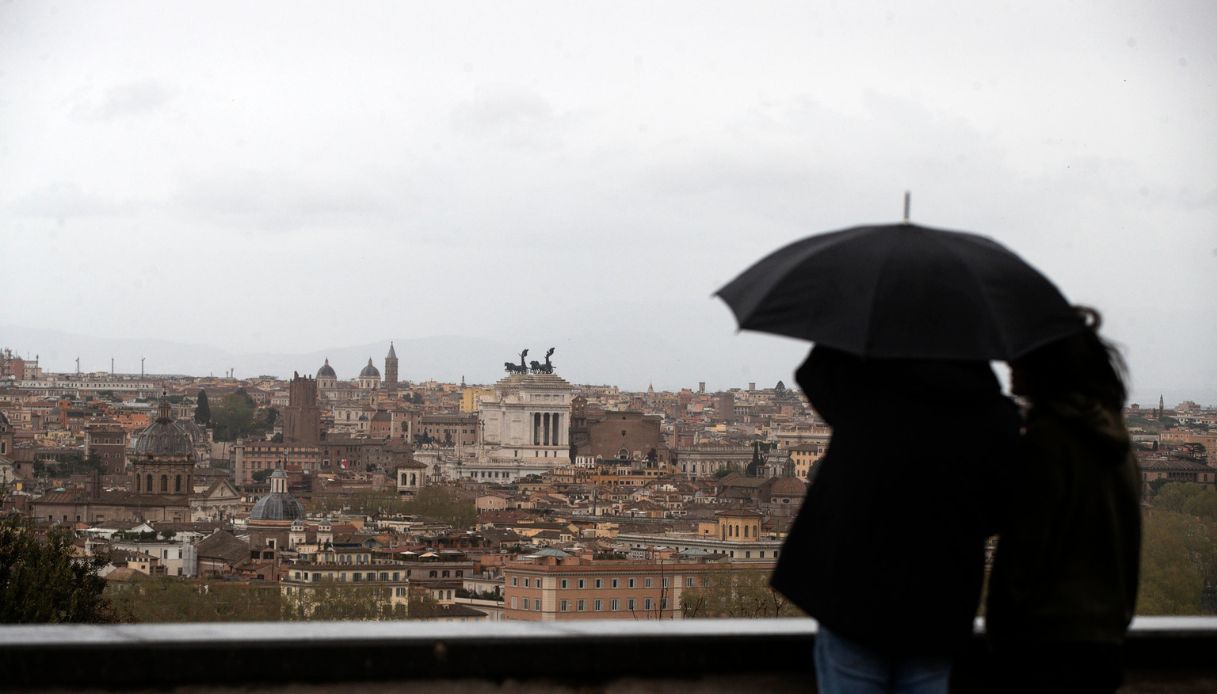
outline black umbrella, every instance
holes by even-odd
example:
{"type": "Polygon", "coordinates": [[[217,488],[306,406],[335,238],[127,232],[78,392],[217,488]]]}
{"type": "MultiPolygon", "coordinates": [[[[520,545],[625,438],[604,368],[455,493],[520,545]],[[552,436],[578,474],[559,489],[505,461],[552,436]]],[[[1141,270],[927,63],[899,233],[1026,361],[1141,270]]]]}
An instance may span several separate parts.
{"type": "Polygon", "coordinates": [[[969,233],[897,224],[859,227],[815,235],[783,247],[753,265],[716,293],[731,307],[741,328],[806,339],[860,355],[892,358],[1013,359],[1041,345],[1079,330],[1083,326],[1074,310],[1051,281],[1008,249],[988,238],[969,233]]]}

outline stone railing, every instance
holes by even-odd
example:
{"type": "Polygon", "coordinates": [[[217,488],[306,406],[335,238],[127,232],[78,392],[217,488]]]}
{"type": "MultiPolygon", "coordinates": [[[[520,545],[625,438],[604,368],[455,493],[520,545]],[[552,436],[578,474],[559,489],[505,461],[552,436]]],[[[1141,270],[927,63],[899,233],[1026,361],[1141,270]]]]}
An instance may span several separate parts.
{"type": "MultiPolygon", "coordinates": [[[[361,682],[360,691],[421,691],[441,685],[444,692],[483,691],[510,682],[514,691],[594,689],[636,691],[668,685],[682,691],[812,691],[814,678],[810,657],[816,626],[808,619],[700,620],[653,622],[615,621],[527,623],[509,622],[462,624],[422,622],[203,623],[163,625],[98,625],[0,626],[0,688],[22,690],[41,688],[135,690],[175,687],[206,687],[206,691],[263,691],[305,686],[307,691],[332,691],[361,682]]],[[[1125,657],[1129,684],[1122,692],[1196,692],[1217,690],[1217,618],[1138,618],[1127,642],[1125,657]]],[[[978,638],[958,669],[955,691],[985,691],[983,641],[978,638]]]]}

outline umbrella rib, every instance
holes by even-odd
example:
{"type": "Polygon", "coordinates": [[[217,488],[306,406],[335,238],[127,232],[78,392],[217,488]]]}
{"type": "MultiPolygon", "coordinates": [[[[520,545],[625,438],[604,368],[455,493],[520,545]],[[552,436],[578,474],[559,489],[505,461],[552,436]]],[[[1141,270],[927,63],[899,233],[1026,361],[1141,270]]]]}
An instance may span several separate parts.
{"type": "Polygon", "coordinates": [[[872,287],[872,295],[868,312],[866,318],[866,332],[861,346],[862,354],[867,354],[870,348],[873,329],[873,318],[880,294],[878,285],[882,278],[887,265],[891,262],[892,257],[895,252],[895,245],[888,247],[887,252],[882,261],[878,266],[875,276],[875,281],[872,287]]]}
{"type": "MultiPolygon", "coordinates": [[[[984,284],[969,263],[965,261],[951,245],[943,243],[936,237],[935,242],[948,251],[960,264],[968,275],[972,278],[978,288],[981,298],[990,317],[995,316],[994,310],[984,284]]],[[[1003,351],[1008,355],[1010,351],[1009,341],[1001,322],[994,320],[992,322],[1002,342],[1003,351]]]]}

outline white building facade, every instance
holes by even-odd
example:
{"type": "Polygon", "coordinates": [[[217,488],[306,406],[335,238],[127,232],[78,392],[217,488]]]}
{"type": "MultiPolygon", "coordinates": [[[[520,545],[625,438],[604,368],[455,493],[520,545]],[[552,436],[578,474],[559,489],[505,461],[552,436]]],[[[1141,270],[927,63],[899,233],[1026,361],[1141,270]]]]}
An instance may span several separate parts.
{"type": "Polygon", "coordinates": [[[552,469],[570,464],[570,423],[572,386],[556,374],[511,374],[494,385],[494,395],[486,395],[479,399],[479,434],[481,438],[479,462],[508,466],[521,465],[535,468],[552,469]]]}

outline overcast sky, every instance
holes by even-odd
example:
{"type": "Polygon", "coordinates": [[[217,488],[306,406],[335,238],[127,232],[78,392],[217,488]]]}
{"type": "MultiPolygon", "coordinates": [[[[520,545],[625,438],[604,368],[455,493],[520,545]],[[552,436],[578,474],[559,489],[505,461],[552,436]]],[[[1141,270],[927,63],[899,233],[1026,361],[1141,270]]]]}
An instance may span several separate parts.
{"type": "MultiPolygon", "coordinates": [[[[865,2],[107,3],[41,1],[0,3],[0,324],[112,337],[155,337],[242,352],[298,353],[397,338],[469,334],[543,350],[542,342],[566,340],[567,355],[579,341],[629,335],[631,360],[654,359],[656,388],[688,385],[696,376],[730,386],[735,374],[705,374],[714,354],[747,354],[752,381],[787,379],[806,347],[774,338],[735,335],[733,317],[709,294],[768,251],[806,234],[860,223],[898,220],[903,190],[913,190],[913,219],[921,224],[983,232],[1010,246],[1054,278],[1072,300],[1097,306],[1107,315],[1107,334],[1125,347],[1137,388],[1217,388],[1217,2],[869,3],[865,2]],[[647,335],[662,335],[667,355],[647,354],[647,335]]],[[[596,380],[613,380],[612,364],[599,364],[596,380]]],[[[48,346],[12,344],[23,352],[50,351],[48,346]]]]}

